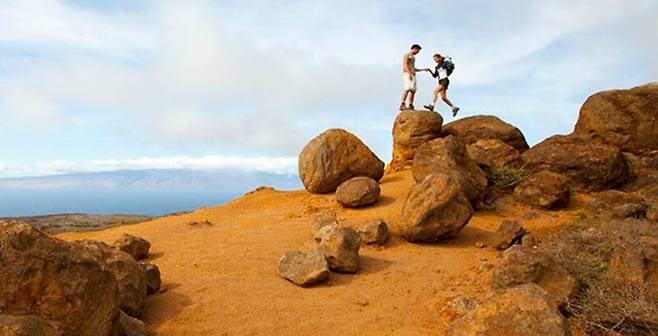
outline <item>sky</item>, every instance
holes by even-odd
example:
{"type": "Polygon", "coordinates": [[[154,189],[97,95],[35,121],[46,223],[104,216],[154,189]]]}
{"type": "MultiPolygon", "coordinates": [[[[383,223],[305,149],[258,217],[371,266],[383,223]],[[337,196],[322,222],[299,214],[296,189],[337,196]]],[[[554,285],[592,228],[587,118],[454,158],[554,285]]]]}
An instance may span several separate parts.
{"type": "MultiPolygon", "coordinates": [[[[431,55],[437,52],[451,56],[457,66],[451,77],[449,97],[462,108],[459,117],[492,113],[520,128],[532,145],[551,135],[570,133],[587,96],[602,90],[637,86],[658,79],[658,0],[446,1],[266,1],[30,0],[1,0],[0,5],[0,178],[123,169],[179,168],[204,169],[225,167],[294,175],[297,155],[307,141],[328,128],[345,128],[358,136],[385,161],[390,160],[392,127],[402,90],[401,57],[413,42],[424,46],[416,61],[419,67],[432,67],[431,55]]],[[[416,107],[427,104],[436,81],[425,73],[420,74],[416,107]]],[[[445,106],[440,107],[446,123],[453,120],[445,106]]]]}

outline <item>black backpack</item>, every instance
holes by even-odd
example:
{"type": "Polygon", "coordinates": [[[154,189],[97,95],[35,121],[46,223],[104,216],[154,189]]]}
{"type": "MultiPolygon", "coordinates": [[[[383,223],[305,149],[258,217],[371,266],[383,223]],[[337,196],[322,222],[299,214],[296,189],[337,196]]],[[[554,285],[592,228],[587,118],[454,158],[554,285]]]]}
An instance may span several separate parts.
{"type": "Polygon", "coordinates": [[[446,57],[443,62],[442,66],[445,70],[446,68],[447,75],[450,76],[454,70],[455,69],[455,65],[453,62],[451,57],[446,57]]]}

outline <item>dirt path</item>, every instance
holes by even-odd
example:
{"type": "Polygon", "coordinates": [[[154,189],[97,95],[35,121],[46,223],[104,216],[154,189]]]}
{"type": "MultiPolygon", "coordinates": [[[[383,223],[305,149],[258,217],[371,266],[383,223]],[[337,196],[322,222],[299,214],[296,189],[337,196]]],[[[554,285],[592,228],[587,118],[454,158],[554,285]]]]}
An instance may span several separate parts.
{"type": "Polygon", "coordinates": [[[360,210],[342,209],[331,195],[312,195],[304,191],[280,192],[267,189],[253,192],[226,205],[202,209],[186,215],[166,217],[140,224],[118,227],[94,233],[66,233],[58,236],[68,240],[91,238],[110,242],[124,232],[144,237],[152,243],[152,261],[159,265],[167,292],[149,296],[144,320],[151,334],[164,336],[221,335],[440,335],[446,326],[440,311],[445,300],[455,295],[482,296],[489,290],[490,271],[479,271],[482,262],[496,264],[498,253],[489,248],[477,248],[474,243],[487,240],[504,218],[518,218],[535,235],[556,228],[577,213],[577,209],[556,213],[529,210],[509,205],[496,212],[478,212],[457,239],[437,244],[409,244],[395,234],[404,200],[413,181],[409,172],[389,174],[382,181],[382,198],[376,206],[360,210]],[[357,226],[370,218],[384,218],[394,235],[384,248],[362,247],[361,252],[362,270],[355,275],[332,273],[329,284],[307,289],[300,288],[277,276],[276,271],[278,260],[284,251],[298,249],[306,250],[314,247],[309,224],[317,213],[330,208],[336,210],[344,224],[357,226]]]}

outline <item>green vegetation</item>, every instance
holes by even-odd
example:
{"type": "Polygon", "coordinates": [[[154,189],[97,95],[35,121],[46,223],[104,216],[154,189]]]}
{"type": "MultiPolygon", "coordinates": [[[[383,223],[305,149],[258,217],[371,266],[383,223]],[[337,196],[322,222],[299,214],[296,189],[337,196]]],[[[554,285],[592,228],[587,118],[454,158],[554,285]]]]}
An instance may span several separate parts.
{"type": "Polygon", "coordinates": [[[515,186],[521,182],[531,174],[527,169],[521,168],[514,168],[504,167],[502,168],[488,168],[484,170],[487,177],[491,186],[496,189],[503,189],[510,188],[515,186]]]}

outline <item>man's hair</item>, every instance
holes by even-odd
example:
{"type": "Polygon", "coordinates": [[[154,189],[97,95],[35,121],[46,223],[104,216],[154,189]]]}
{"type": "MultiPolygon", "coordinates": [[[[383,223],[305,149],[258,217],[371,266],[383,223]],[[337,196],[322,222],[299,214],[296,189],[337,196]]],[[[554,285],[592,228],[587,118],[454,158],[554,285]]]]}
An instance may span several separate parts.
{"type": "Polygon", "coordinates": [[[420,49],[418,50],[422,49],[420,45],[418,44],[413,44],[411,47],[411,49],[420,49]]]}

